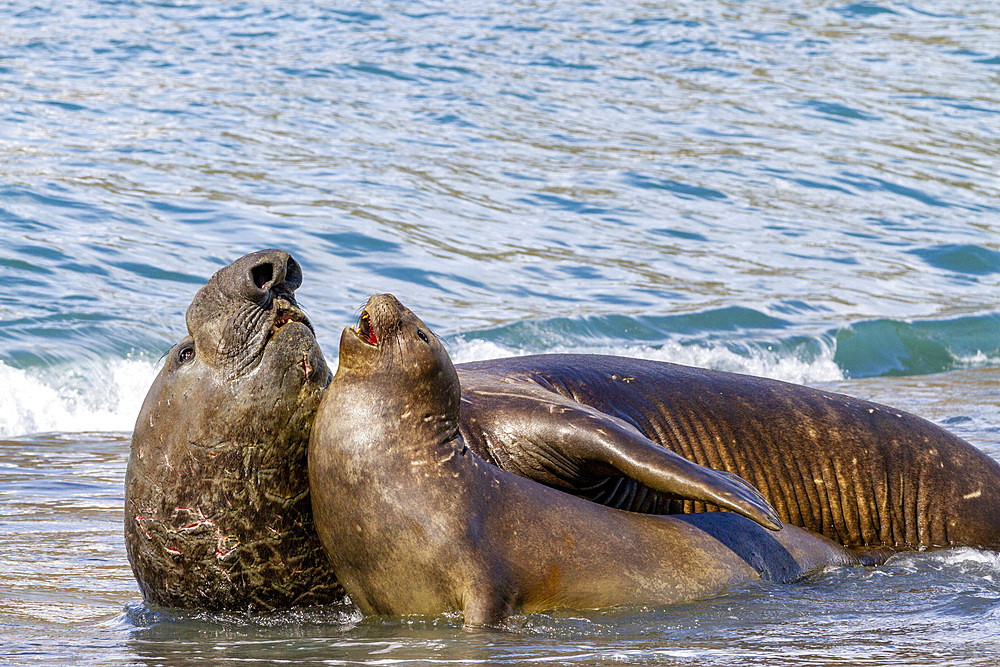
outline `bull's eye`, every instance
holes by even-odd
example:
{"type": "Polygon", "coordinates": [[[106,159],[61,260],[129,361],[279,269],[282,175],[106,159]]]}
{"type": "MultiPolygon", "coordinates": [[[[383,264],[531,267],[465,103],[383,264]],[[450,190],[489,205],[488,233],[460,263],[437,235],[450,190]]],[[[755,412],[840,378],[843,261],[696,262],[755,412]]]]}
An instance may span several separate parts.
{"type": "Polygon", "coordinates": [[[195,357],[195,349],[191,346],[186,346],[178,352],[178,361],[182,364],[187,362],[191,360],[195,357]]]}
{"type": "Polygon", "coordinates": [[[417,332],[418,337],[426,343],[429,343],[429,339],[428,337],[422,330],[418,329],[417,332]]]}

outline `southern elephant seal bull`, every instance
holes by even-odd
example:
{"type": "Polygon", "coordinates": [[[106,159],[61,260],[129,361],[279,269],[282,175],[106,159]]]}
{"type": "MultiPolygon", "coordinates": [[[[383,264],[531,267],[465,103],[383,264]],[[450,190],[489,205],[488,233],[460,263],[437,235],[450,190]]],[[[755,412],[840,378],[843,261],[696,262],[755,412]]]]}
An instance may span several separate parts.
{"type": "Polygon", "coordinates": [[[196,295],[186,314],[189,336],[172,348],[148,393],[136,422],[126,476],[125,541],[128,557],[145,600],[164,606],[204,609],[268,609],[336,601],[344,596],[313,529],[306,466],[306,448],[314,414],[331,375],[309,324],[292,295],[301,280],[300,266],[283,251],[262,251],[244,257],[216,273],[196,295]]]}
{"type": "Polygon", "coordinates": [[[315,524],[344,588],[365,613],[397,615],[462,611],[467,626],[494,625],[511,613],[564,607],[589,608],[629,604],[666,604],[701,597],[765,575],[786,581],[825,565],[858,562],[846,550],[827,539],[790,526],[774,534],[735,514],[690,514],[683,518],[618,511],[556,490],[488,464],[470,450],[458,427],[462,395],[459,376],[442,344],[419,319],[390,295],[377,295],[367,302],[359,328],[345,328],[341,339],[339,367],[318,409],[309,444],[309,473],[315,524]]]}

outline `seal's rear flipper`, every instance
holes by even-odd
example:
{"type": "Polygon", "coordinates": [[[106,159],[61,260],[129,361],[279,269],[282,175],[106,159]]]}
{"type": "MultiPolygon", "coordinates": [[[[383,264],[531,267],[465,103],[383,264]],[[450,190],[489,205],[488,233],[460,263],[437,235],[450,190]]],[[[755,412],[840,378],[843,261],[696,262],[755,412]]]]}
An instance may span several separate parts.
{"type": "Polygon", "coordinates": [[[473,378],[462,395],[461,427],[467,442],[480,443],[490,457],[502,468],[557,488],[623,509],[649,511],[645,507],[650,489],[664,497],[706,502],[736,512],[772,530],[780,530],[781,525],[776,511],[756,488],[738,476],[696,464],[655,443],[627,422],[557,394],[529,386],[488,384],[478,387],[473,378]]]}
{"type": "Polygon", "coordinates": [[[860,565],[865,566],[879,566],[883,564],[893,555],[898,552],[891,547],[877,546],[870,547],[848,548],[848,551],[859,560],[860,565]]]}

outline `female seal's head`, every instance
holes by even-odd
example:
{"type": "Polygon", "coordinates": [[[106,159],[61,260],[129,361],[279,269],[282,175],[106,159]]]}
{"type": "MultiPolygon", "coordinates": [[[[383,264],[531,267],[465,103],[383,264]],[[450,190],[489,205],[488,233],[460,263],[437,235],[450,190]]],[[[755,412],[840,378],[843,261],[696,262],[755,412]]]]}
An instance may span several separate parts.
{"type": "Polygon", "coordinates": [[[456,420],[460,398],[460,386],[456,369],[442,343],[418,317],[390,294],[380,294],[371,297],[363,308],[357,326],[345,328],[341,337],[339,365],[333,384],[350,384],[362,381],[374,392],[387,397],[403,397],[415,407],[433,408],[435,412],[453,413],[456,420]],[[400,384],[405,382],[406,392],[397,391],[400,384]]]}

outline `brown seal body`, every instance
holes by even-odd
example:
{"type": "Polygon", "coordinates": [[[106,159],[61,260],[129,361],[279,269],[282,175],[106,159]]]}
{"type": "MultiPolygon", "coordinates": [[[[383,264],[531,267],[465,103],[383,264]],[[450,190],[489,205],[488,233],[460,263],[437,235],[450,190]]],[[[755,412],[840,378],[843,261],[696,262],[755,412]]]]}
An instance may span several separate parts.
{"type": "MultiPolygon", "coordinates": [[[[637,359],[592,355],[543,355],[471,363],[458,366],[463,389],[462,431],[468,443],[486,458],[512,471],[552,460],[552,449],[571,450],[551,435],[553,404],[599,415],[585,438],[607,423],[625,422],[653,442],[702,465],[733,473],[754,484],[777,510],[782,521],[820,533],[839,543],[856,548],[886,547],[900,549],[964,545],[1000,549],[1000,463],[941,427],[904,411],[860,399],[769,379],[637,359]]],[[[634,480],[643,476],[633,472],[631,479],[615,473],[596,478],[586,474],[577,477],[577,487],[597,502],[647,511],[700,511],[704,504],[664,499],[634,480]]],[[[626,436],[588,446],[604,449],[622,447],[626,436]]]]}
{"type": "Polygon", "coordinates": [[[345,589],[364,612],[379,614],[435,614],[460,609],[467,625],[497,624],[510,613],[563,607],[590,608],[629,604],[666,604],[706,596],[733,585],[766,576],[785,581],[827,564],[856,562],[846,551],[828,540],[789,526],[775,533],[735,514],[698,514],[681,517],[653,516],[612,509],[566,494],[490,465],[469,450],[459,430],[459,408],[462,398],[459,377],[444,348],[419,319],[388,294],[370,299],[358,330],[347,328],[341,338],[339,367],[320,405],[309,446],[309,471],[316,527],[345,589]]]}
{"type": "Polygon", "coordinates": [[[302,280],[299,265],[284,251],[270,250],[251,254],[217,272],[197,294],[187,312],[189,336],[172,349],[148,393],[135,426],[125,485],[125,541],[129,560],[146,601],[164,606],[217,610],[258,610],[331,602],[344,596],[313,529],[306,466],[306,448],[314,414],[331,375],[308,322],[297,306],[292,293],[302,280]]]}

